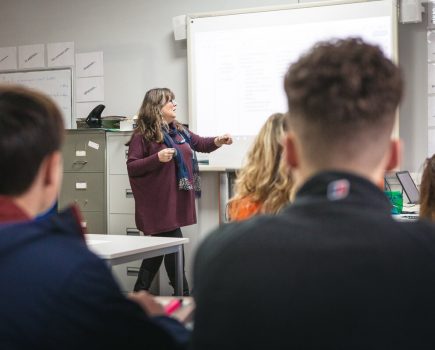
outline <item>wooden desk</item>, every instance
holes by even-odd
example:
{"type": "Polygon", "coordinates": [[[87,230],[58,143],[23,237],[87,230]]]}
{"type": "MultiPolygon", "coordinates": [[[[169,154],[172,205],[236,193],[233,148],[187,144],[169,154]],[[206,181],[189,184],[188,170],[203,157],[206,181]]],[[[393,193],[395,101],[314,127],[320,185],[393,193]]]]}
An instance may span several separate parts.
{"type": "Polygon", "coordinates": [[[90,234],[85,235],[87,244],[90,250],[103,259],[111,266],[141,259],[145,259],[167,254],[176,253],[175,265],[176,269],[175,273],[176,283],[174,287],[176,295],[183,295],[183,264],[182,245],[189,242],[189,238],[171,238],[163,237],[141,236],[111,235],[90,234]]]}

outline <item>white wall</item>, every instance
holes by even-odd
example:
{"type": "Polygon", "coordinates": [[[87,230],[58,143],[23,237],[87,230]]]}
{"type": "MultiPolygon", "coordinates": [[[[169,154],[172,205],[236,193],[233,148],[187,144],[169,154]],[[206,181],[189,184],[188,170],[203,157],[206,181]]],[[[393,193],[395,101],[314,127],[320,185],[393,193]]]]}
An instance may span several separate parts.
{"type": "Polygon", "coordinates": [[[427,127],[428,122],[427,111],[427,43],[426,14],[424,14],[422,23],[412,24],[403,24],[399,25],[399,63],[402,69],[405,80],[405,96],[400,111],[400,118],[399,133],[403,141],[404,145],[403,169],[407,169],[414,172],[421,172],[422,165],[427,155],[428,136],[427,127]]]}

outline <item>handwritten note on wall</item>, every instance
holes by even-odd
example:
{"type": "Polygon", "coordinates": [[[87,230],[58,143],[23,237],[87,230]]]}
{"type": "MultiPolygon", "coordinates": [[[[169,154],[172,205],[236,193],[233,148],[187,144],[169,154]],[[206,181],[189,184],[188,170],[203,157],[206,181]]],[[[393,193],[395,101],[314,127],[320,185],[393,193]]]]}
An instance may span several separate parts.
{"type": "Polygon", "coordinates": [[[76,98],[77,102],[104,101],[104,77],[91,77],[89,78],[83,78],[77,79],[77,83],[76,98]]]}
{"type": "Polygon", "coordinates": [[[47,44],[47,61],[48,67],[74,66],[74,42],[62,42],[60,43],[53,43],[47,44]]]}
{"type": "Polygon", "coordinates": [[[103,52],[102,51],[98,52],[81,53],[76,55],[76,74],[78,78],[85,77],[91,77],[102,76],[104,75],[103,60],[103,52]]]}
{"type": "Polygon", "coordinates": [[[17,68],[17,47],[4,47],[0,48],[0,70],[16,70],[17,68]]]}
{"type": "Polygon", "coordinates": [[[90,108],[91,101],[94,106],[98,104],[104,104],[104,75],[103,54],[102,50],[97,52],[92,52],[76,54],[76,74],[77,78],[76,85],[76,105],[77,117],[86,117],[88,113],[87,110],[90,108]]]}
{"type": "Polygon", "coordinates": [[[71,128],[72,110],[72,69],[58,69],[56,70],[50,70],[30,71],[18,72],[0,73],[0,83],[7,83],[24,85],[31,88],[38,90],[50,96],[56,103],[62,112],[66,128],[71,128]]]}
{"type": "Polygon", "coordinates": [[[45,44],[37,44],[35,45],[27,45],[18,47],[19,59],[19,69],[24,69],[45,68],[45,44]]]}

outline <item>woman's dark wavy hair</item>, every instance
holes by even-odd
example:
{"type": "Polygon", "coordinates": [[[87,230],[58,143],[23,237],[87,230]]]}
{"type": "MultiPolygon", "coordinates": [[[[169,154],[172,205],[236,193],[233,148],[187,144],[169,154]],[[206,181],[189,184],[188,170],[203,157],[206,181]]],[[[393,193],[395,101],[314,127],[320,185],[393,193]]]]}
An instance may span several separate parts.
{"type": "MultiPolygon", "coordinates": [[[[155,142],[159,143],[163,142],[163,137],[162,128],[168,129],[168,125],[162,119],[161,110],[165,105],[168,102],[174,99],[175,97],[174,93],[169,88],[154,88],[146,92],[142,104],[138,113],[137,127],[132,137],[138,133],[142,135],[147,142],[155,142]]],[[[175,125],[180,132],[184,129],[182,124],[176,121],[175,120],[175,125]]],[[[126,144],[127,146],[131,143],[131,138],[126,144]]]]}

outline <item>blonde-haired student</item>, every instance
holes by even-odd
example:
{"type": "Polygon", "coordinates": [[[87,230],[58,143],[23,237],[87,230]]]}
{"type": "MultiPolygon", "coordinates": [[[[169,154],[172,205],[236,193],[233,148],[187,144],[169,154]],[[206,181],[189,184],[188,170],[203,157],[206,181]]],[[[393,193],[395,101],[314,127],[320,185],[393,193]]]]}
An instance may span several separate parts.
{"type": "Polygon", "coordinates": [[[293,182],[287,166],[283,158],[283,146],[282,141],[287,129],[285,115],[281,113],[275,113],[269,117],[261,129],[248,153],[244,167],[237,174],[237,179],[235,185],[235,195],[230,200],[228,204],[228,217],[231,221],[244,220],[249,218],[257,214],[264,213],[276,214],[289,203],[292,195],[293,182]]]}

